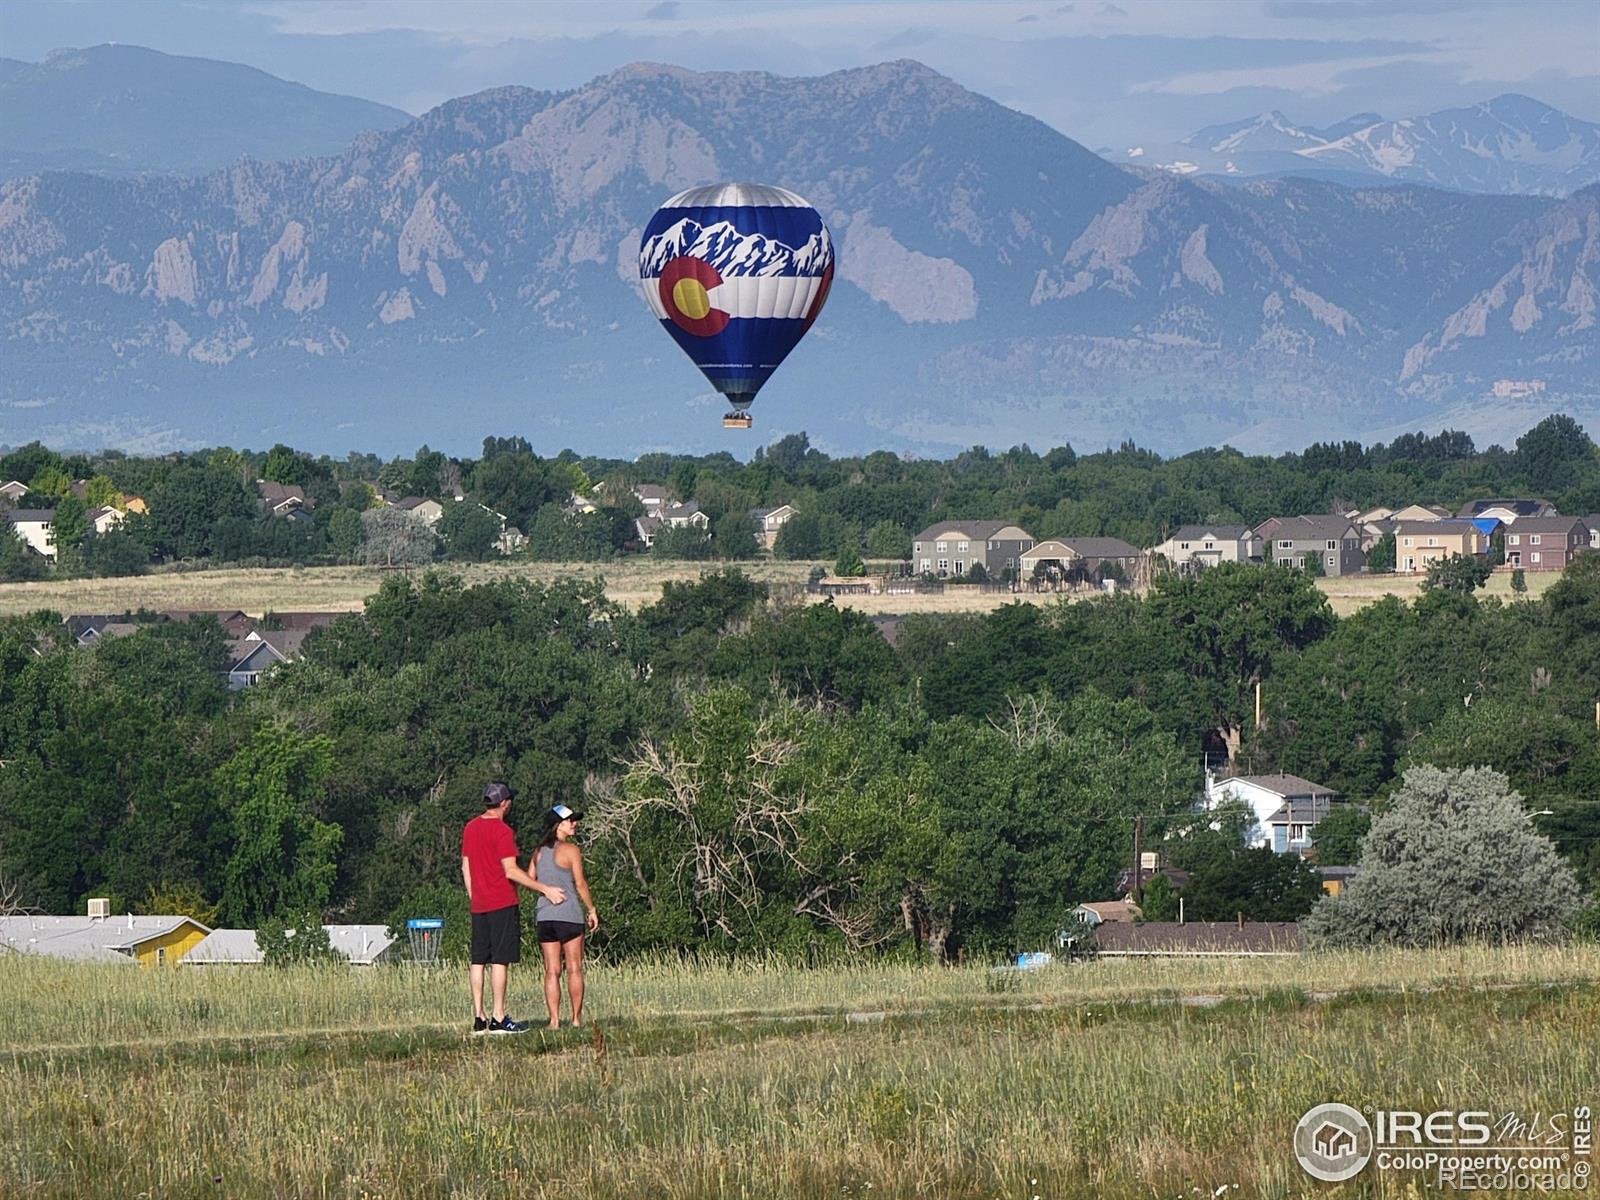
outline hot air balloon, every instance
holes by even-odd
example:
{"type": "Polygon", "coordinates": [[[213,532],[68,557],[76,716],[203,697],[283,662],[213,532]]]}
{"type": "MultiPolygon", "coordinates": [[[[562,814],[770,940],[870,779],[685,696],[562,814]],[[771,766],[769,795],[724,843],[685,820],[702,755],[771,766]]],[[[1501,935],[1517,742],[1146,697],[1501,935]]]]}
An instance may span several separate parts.
{"type": "Polygon", "coordinates": [[[813,324],[827,297],[835,270],[831,239],[819,213],[802,197],[778,187],[746,183],[727,183],[689,189],[665,201],[645,227],[640,246],[640,277],[646,301],[667,331],[733,407],[723,420],[724,427],[751,428],[749,408],[758,391],[813,324]]]}

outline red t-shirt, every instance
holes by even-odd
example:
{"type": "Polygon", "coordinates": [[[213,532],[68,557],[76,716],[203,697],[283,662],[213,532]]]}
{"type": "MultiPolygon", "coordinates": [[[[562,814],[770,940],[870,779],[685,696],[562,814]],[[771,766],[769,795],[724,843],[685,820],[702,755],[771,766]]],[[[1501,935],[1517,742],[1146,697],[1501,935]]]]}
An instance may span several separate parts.
{"type": "Polygon", "coordinates": [[[518,904],[517,888],[505,875],[501,860],[507,857],[516,858],[518,853],[514,833],[503,818],[478,817],[468,822],[463,831],[462,853],[469,863],[471,884],[471,912],[489,912],[518,904]]]}

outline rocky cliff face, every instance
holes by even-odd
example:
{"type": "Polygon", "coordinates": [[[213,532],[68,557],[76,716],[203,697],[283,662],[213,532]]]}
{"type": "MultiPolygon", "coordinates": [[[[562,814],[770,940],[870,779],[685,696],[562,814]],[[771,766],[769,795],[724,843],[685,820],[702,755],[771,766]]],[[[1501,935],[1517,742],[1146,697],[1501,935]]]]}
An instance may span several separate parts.
{"type": "Polygon", "coordinates": [[[9,367],[0,386],[0,442],[35,435],[154,444],[183,440],[409,448],[420,440],[466,447],[495,430],[604,451],[706,444],[715,402],[645,311],[635,283],[639,230],[656,205],[679,188],[724,177],[767,180],[803,193],[823,212],[839,249],[840,282],[820,323],[763,394],[756,415],[768,432],[805,427],[836,448],[887,444],[932,451],[979,442],[1101,441],[1127,435],[1174,450],[1197,441],[1288,445],[1408,419],[1482,393],[1501,375],[1541,371],[1550,397],[1586,404],[1594,385],[1592,196],[1565,201],[1283,181],[1236,188],[1118,169],[1066,138],[914,63],[899,62],[807,80],[635,64],[566,95],[505,88],[453,101],[392,132],[362,134],[341,155],[282,163],[243,160],[205,177],[119,180],[56,173],[0,186],[0,330],[9,367]]]}

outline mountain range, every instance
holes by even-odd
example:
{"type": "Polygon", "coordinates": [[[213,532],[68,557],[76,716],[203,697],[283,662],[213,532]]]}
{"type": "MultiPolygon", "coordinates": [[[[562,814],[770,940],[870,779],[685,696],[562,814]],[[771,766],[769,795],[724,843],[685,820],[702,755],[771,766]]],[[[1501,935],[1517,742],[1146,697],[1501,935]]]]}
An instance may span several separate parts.
{"type": "Polygon", "coordinates": [[[1230,178],[1295,175],[1367,186],[1388,180],[1472,192],[1564,195],[1600,181],[1600,127],[1522,95],[1507,94],[1476,105],[1400,120],[1386,120],[1374,112],[1361,113],[1324,128],[1296,124],[1279,111],[1202,129],[1177,144],[1143,144],[1121,152],[1101,151],[1112,161],[1155,167],[1180,175],[1202,174],[1230,178]]]}
{"type": "Polygon", "coordinates": [[[362,99],[316,91],[240,64],[166,54],[137,46],[103,45],[54,52],[39,64],[0,57],[0,179],[58,169],[117,174],[149,172],[199,173],[220,168],[243,156],[282,160],[341,151],[362,130],[395,128],[413,119],[401,110],[362,99]]]}
{"type": "Polygon", "coordinates": [[[657,326],[638,292],[640,230],[659,203],[687,186],[724,179],[755,179],[797,190],[823,212],[839,256],[829,308],[755,404],[758,438],[806,428],[823,448],[944,453],[977,443],[1098,446],[1128,438],[1163,451],[1226,443],[1261,451],[1446,424],[1501,441],[1550,411],[1600,412],[1596,279],[1600,269],[1600,186],[1566,196],[1462,194],[1398,183],[1360,189],[1299,177],[1227,183],[1110,163],[1058,132],[908,60],[807,79],[632,64],[568,93],[506,87],[453,100],[395,129],[361,132],[340,153],[273,163],[250,158],[193,178],[49,172],[0,184],[0,438],[153,449],[198,443],[410,450],[421,442],[468,451],[487,433],[522,433],[540,447],[631,454],[651,449],[750,448],[717,428],[721,403],[657,326]]]}

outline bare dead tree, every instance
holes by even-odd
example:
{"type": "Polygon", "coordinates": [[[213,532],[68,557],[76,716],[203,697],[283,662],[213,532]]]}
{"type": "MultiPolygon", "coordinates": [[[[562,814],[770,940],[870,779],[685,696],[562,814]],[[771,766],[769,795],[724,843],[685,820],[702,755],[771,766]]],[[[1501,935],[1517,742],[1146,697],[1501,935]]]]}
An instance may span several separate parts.
{"type": "Polygon", "coordinates": [[[1023,696],[1009,696],[1007,700],[1008,710],[1002,717],[989,717],[990,724],[1001,733],[1020,751],[1043,745],[1056,745],[1068,734],[1062,727],[1062,711],[1046,697],[1031,693],[1023,696]]]}

